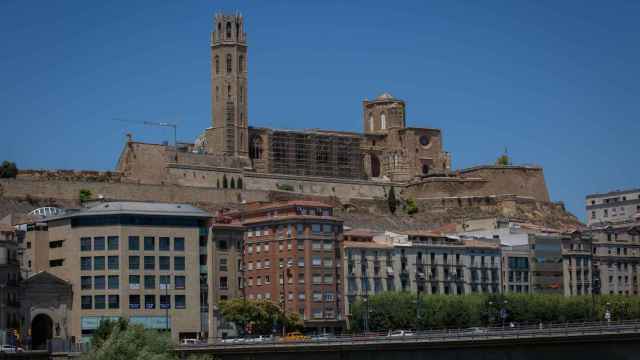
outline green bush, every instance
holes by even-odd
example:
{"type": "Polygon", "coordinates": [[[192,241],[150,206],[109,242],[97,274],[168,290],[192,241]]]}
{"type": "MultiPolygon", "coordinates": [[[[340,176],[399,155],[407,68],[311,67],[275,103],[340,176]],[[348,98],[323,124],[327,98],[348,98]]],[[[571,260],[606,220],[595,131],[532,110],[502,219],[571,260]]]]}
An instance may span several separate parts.
{"type": "Polygon", "coordinates": [[[406,200],[405,208],[405,212],[409,215],[412,215],[418,213],[418,208],[416,202],[413,198],[410,198],[406,200]]]}
{"type": "Polygon", "coordinates": [[[0,178],[16,178],[18,171],[16,164],[13,162],[8,161],[4,160],[0,166],[0,178]]]}
{"type": "Polygon", "coordinates": [[[81,189],[79,192],[79,198],[80,202],[86,202],[90,200],[92,196],[92,192],[90,190],[86,189],[81,189]]]}

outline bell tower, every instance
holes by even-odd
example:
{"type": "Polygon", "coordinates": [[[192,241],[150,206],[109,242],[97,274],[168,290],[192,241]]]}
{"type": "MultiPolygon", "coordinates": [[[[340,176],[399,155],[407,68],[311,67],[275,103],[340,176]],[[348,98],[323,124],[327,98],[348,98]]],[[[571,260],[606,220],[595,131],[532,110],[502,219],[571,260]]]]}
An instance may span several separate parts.
{"type": "Polygon", "coordinates": [[[208,152],[233,156],[248,156],[248,146],[247,65],[247,51],[246,36],[243,25],[243,18],[240,14],[230,15],[217,13],[214,20],[214,30],[211,34],[211,64],[212,128],[207,131],[207,147],[208,152]]]}

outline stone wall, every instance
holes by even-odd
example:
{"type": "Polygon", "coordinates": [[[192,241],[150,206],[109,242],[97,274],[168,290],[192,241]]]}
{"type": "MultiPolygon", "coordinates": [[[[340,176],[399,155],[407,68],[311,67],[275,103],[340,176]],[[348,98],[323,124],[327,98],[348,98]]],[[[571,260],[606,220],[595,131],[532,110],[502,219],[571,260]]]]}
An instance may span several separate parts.
{"type": "Polygon", "coordinates": [[[510,166],[506,167],[492,166],[482,166],[459,171],[456,177],[444,177],[426,178],[419,182],[409,184],[405,192],[406,196],[421,198],[464,197],[476,196],[477,197],[499,195],[515,195],[523,197],[527,197],[546,202],[550,201],[544,177],[542,168],[534,167],[510,166]]]}

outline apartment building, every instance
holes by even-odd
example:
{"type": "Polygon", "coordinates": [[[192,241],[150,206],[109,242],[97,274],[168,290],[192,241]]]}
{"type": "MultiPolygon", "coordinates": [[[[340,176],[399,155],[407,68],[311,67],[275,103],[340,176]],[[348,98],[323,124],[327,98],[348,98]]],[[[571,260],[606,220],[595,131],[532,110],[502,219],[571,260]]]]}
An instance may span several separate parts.
{"type": "MultiPolygon", "coordinates": [[[[201,275],[206,274],[207,266],[201,267],[202,254],[207,248],[209,214],[190,205],[178,204],[126,202],[104,202],[76,211],[69,211],[64,214],[45,218],[27,226],[26,243],[24,258],[31,262],[30,267],[36,274],[45,271],[70,284],[73,293],[69,318],[49,319],[47,323],[63,328],[61,333],[77,339],[91,336],[103,319],[127,318],[131,323],[141,324],[148,328],[170,331],[174,338],[193,338],[205,335],[209,330],[203,318],[201,275]]],[[[29,315],[24,326],[28,328],[32,319],[29,315]]]]}
{"type": "Polygon", "coordinates": [[[9,329],[18,329],[20,316],[19,301],[19,290],[18,286],[19,278],[19,268],[17,244],[15,227],[0,223],[0,342],[5,343],[9,341],[7,334],[9,329]]]}
{"type": "Polygon", "coordinates": [[[310,201],[289,201],[269,204],[248,204],[242,212],[236,215],[236,220],[241,222],[247,229],[246,243],[244,249],[244,272],[245,286],[244,291],[247,299],[268,300],[280,305],[285,311],[298,313],[303,320],[305,328],[319,332],[330,331],[338,331],[344,326],[341,308],[341,288],[340,283],[342,276],[340,245],[342,234],[342,221],[333,216],[332,207],[322,203],[310,201]]]}
{"type": "Polygon", "coordinates": [[[527,294],[532,292],[531,281],[532,272],[531,271],[531,260],[530,256],[529,245],[517,245],[513,246],[503,245],[501,249],[502,253],[502,293],[523,293],[527,294]]]}
{"type": "Polygon", "coordinates": [[[388,291],[404,291],[425,294],[445,294],[458,295],[476,293],[500,293],[500,248],[498,243],[491,239],[463,238],[425,231],[410,231],[400,234],[388,232],[380,233],[359,229],[345,232],[343,244],[344,251],[343,264],[345,271],[344,290],[347,296],[345,310],[348,315],[350,308],[358,297],[365,298],[370,295],[388,291]]]}
{"type": "Polygon", "coordinates": [[[590,232],[584,232],[576,231],[569,234],[565,234],[561,240],[563,264],[563,280],[564,296],[584,295],[592,294],[593,284],[594,269],[592,261],[592,238],[590,232]]]}
{"type": "Polygon", "coordinates": [[[595,291],[602,294],[615,294],[638,295],[640,288],[640,222],[636,221],[603,226],[591,226],[590,231],[592,240],[593,272],[597,280],[594,287],[595,291]]]}
{"type": "Polygon", "coordinates": [[[640,219],[640,188],[638,189],[618,190],[605,193],[601,193],[591,194],[586,196],[585,204],[587,213],[587,221],[588,225],[592,225],[610,222],[619,222],[640,219]]]}

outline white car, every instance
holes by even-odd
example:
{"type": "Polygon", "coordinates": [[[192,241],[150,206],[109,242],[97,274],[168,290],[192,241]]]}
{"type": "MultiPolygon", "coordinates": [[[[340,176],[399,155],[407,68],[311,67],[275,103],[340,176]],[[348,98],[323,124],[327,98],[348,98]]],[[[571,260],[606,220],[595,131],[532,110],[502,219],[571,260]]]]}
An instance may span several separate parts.
{"type": "Polygon", "coordinates": [[[21,352],[24,350],[22,348],[9,345],[5,345],[7,344],[3,345],[0,345],[0,352],[10,353],[21,352]]]}
{"type": "Polygon", "coordinates": [[[398,337],[411,336],[415,335],[410,331],[404,330],[396,330],[394,331],[390,331],[387,336],[390,337],[398,337]]]}

